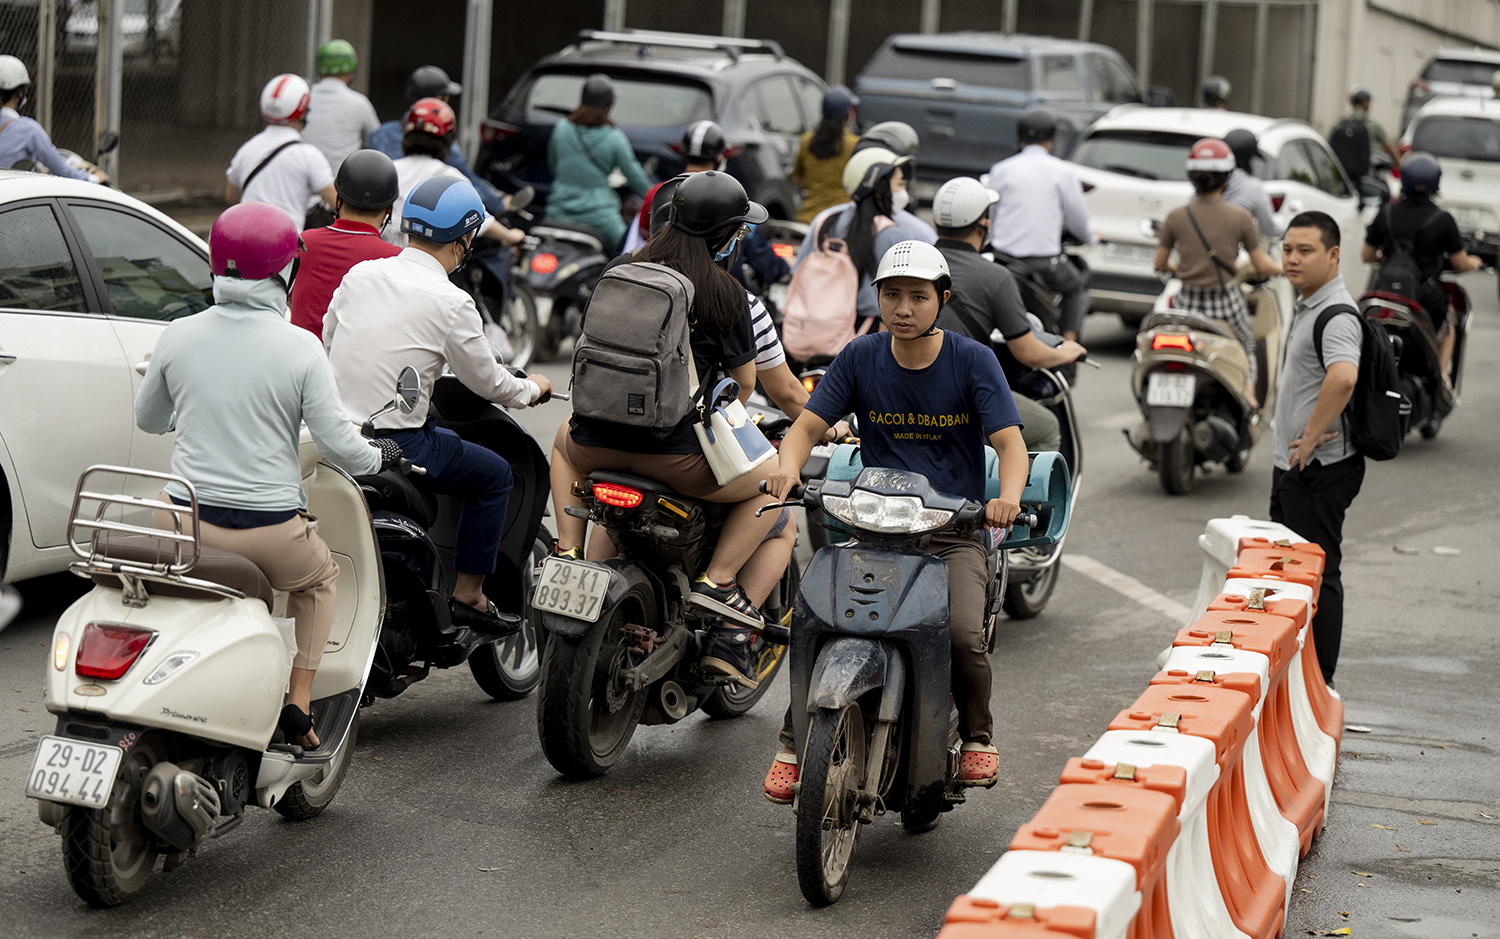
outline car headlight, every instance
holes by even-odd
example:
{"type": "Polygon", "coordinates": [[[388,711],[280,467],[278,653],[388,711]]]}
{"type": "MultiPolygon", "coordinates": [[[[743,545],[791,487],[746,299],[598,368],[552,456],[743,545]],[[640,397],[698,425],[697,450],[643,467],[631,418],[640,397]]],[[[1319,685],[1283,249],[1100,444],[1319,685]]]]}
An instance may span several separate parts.
{"type": "Polygon", "coordinates": [[[923,532],[942,527],[953,518],[952,511],[926,508],[920,498],[913,496],[888,496],[857,489],[848,497],[826,495],[821,499],[824,510],[842,522],[863,530],[890,534],[923,532]]]}

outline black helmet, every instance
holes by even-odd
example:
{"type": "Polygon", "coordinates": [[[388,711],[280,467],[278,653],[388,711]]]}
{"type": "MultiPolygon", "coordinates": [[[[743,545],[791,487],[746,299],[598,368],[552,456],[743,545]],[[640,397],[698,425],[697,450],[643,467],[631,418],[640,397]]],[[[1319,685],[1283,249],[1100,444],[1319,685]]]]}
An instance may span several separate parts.
{"type": "Polygon", "coordinates": [[[590,74],[582,87],[580,99],[580,106],[589,106],[603,108],[610,108],[615,102],[615,91],[613,83],[609,77],[602,73],[590,74]]]}
{"type": "Polygon", "coordinates": [[[1441,176],[1441,166],[1434,157],[1424,152],[1413,152],[1402,160],[1400,168],[1401,189],[1404,195],[1419,195],[1432,196],[1438,192],[1441,176]]]}
{"type": "Polygon", "coordinates": [[[383,152],[372,149],[362,149],[348,156],[341,164],[335,180],[335,190],[344,203],[357,208],[369,210],[382,210],[391,206],[399,197],[399,187],[397,173],[392,160],[383,152]]]}
{"type": "Polygon", "coordinates": [[[1205,80],[1201,91],[1203,107],[1226,107],[1233,88],[1227,78],[1219,75],[1212,75],[1205,80]]]}
{"type": "Polygon", "coordinates": [[[407,104],[411,104],[425,97],[455,96],[462,92],[461,85],[452,81],[442,68],[430,65],[424,65],[414,70],[409,77],[405,88],[407,104]]]}
{"type": "Polygon", "coordinates": [[[1371,101],[1371,94],[1368,89],[1361,86],[1355,86],[1350,90],[1349,99],[1351,105],[1356,107],[1367,104],[1371,101]]]}
{"type": "Polygon", "coordinates": [[[1254,133],[1246,129],[1235,129],[1226,134],[1223,139],[1234,155],[1238,167],[1247,172],[1251,172],[1251,162],[1258,153],[1258,139],[1254,133]]]}
{"type": "Polygon", "coordinates": [[[871,126],[860,138],[854,152],[873,147],[884,148],[900,156],[910,157],[916,154],[919,144],[918,134],[909,124],[898,121],[887,121],[871,126]]]}
{"type": "Polygon", "coordinates": [[[672,198],[669,220],[675,229],[690,236],[708,238],[734,223],[761,224],[770,217],[764,206],[750,200],[740,182],[726,172],[708,171],[689,175],[680,182],[672,198]]]}
{"type": "Polygon", "coordinates": [[[1017,121],[1017,139],[1019,144],[1023,145],[1046,142],[1054,138],[1056,131],[1056,121],[1048,111],[1038,108],[1033,108],[1023,113],[1017,121]]]}
{"type": "Polygon", "coordinates": [[[722,127],[711,120],[702,120],[689,125],[684,133],[681,143],[681,152],[684,157],[695,162],[708,162],[715,161],[726,151],[726,142],[722,127]]]}

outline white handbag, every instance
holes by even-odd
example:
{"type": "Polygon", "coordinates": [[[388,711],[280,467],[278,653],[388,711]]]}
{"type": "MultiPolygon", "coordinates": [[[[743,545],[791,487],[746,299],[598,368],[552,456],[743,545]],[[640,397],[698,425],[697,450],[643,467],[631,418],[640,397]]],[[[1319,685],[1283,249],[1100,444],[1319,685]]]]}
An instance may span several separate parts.
{"type": "Polygon", "coordinates": [[[739,386],[733,379],[727,378],[719,382],[708,399],[709,407],[703,411],[703,419],[693,425],[701,447],[719,486],[725,486],[742,477],[774,456],[776,451],[755,424],[751,422],[742,404],[737,397],[739,386]],[[728,403],[718,404],[726,396],[728,403]]]}

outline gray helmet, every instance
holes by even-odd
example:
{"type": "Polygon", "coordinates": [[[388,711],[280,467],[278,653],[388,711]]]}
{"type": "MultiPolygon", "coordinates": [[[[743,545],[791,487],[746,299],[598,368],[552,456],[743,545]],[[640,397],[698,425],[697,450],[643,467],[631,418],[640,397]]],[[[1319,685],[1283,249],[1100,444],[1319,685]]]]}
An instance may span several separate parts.
{"type": "Polygon", "coordinates": [[[1048,111],[1038,108],[1033,108],[1023,113],[1017,121],[1017,140],[1020,145],[1041,143],[1054,139],[1056,132],[1056,121],[1048,111]]]}
{"type": "Polygon", "coordinates": [[[424,65],[414,70],[409,77],[405,89],[408,105],[426,97],[456,96],[462,92],[461,85],[452,81],[442,68],[431,65],[424,65]]]}
{"type": "Polygon", "coordinates": [[[615,89],[612,80],[602,72],[589,75],[582,88],[580,99],[580,106],[589,106],[603,108],[610,108],[616,101],[615,89]]]}
{"type": "Polygon", "coordinates": [[[918,134],[909,124],[899,121],[885,121],[877,124],[868,129],[860,138],[854,152],[873,147],[881,147],[901,156],[914,156],[919,146],[918,134]]]}
{"type": "Polygon", "coordinates": [[[1232,87],[1228,79],[1220,75],[1212,75],[1205,80],[1201,90],[1203,107],[1226,107],[1232,92],[1232,87]]]}

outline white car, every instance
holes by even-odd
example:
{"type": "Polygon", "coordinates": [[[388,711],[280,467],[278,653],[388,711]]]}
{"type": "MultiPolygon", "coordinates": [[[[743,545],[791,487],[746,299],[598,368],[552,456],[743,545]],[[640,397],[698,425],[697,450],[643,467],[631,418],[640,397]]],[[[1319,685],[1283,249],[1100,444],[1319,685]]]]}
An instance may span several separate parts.
{"type": "Polygon", "coordinates": [[[1344,249],[1342,271],[1356,295],[1364,285],[1365,267],[1357,257],[1372,210],[1365,211],[1357,189],[1347,178],[1324,138],[1306,123],[1222,110],[1125,106],[1096,121],[1083,135],[1070,158],[1083,187],[1091,225],[1101,238],[1100,245],[1074,249],[1084,256],[1091,269],[1091,309],[1118,313],[1131,326],[1151,310],[1164,285],[1152,268],[1160,227],[1169,211],[1188,202],[1193,193],[1184,165],[1192,144],[1203,137],[1221,138],[1234,129],[1247,129],[1257,135],[1261,155],[1253,164],[1255,175],[1263,180],[1279,226],[1304,210],[1326,211],[1339,225],[1344,249]]]}
{"type": "Polygon", "coordinates": [[[1450,97],[1432,101],[1417,112],[1400,143],[1402,152],[1421,151],[1436,157],[1443,171],[1439,192],[1434,201],[1453,216],[1466,240],[1478,243],[1473,250],[1493,266],[1500,258],[1500,100],[1450,97]]]}
{"type": "Polygon", "coordinates": [[[133,400],[157,341],[169,321],[200,311],[213,303],[207,245],[187,229],[146,204],[107,187],[38,174],[0,170],[0,576],[13,581],[63,570],[73,558],[66,545],[69,514],[76,483],[86,466],[102,463],[165,471],[169,464],[173,437],[143,433],[134,427],[133,400]]]}

